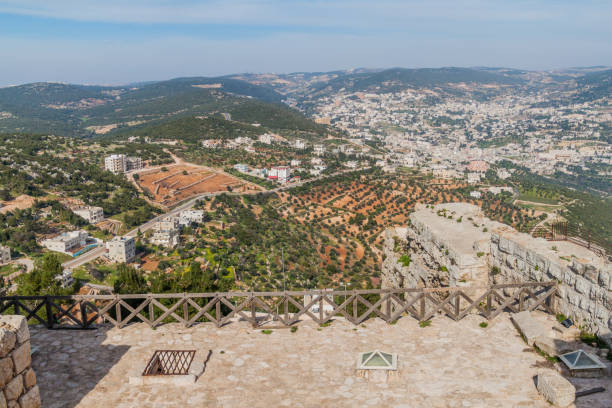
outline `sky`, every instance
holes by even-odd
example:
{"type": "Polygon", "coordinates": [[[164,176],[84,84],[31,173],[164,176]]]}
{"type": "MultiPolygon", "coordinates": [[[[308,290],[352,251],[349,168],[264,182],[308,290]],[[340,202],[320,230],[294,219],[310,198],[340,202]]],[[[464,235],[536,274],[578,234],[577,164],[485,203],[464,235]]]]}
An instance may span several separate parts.
{"type": "Polygon", "coordinates": [[[402,67],[483,66],[506,67],[537,70],[599,65],[612,66],[612,1],[606,0],[296,0],[217,0],[0,0],[0,86],[42,81],[94,84],[121,84],[186,76],[212,76],[246,72],[271,72],[326,71],[361,67],[374,68],[402,67]]]}

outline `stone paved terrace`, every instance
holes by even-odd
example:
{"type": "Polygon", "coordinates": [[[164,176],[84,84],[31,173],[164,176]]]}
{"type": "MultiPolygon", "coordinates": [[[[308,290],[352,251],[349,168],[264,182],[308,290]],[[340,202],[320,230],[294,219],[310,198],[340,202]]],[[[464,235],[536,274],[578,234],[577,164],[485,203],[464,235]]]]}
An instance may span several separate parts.
{"type": "MultiPolygon", "coordinates": [[[[430,327],[421,328],[415,320],[403,317],[394,326],[377,319],[368,320],[359,328],[339,318],[327,327],[320,327],[311,321],[303,321],[295,334],[288,329],[274,329],[271,334],[265,334],[244,322],[234,322],[220,329],[211,324],[201,324],[188,329],[178,324],[169,324],[153,330],[142,324],[131,325],[123,329],[108,328],[86,331],[49,331],[40,327],[32,328],[32,345],[40,348],[33,358],[44,407],[216,407],[466,407],[550,407],[536,392],[533,379],[540,369],[549,370],[545,359],[528,349],[513,327],[508,315],[504,313],[489,323],[487,329],[479,328],[482,317],[470,315],[458,322],[442,317],[434,318],[430,327]],[[205,372],[194,385],[187,386],[135,386],[129,384],[128,377],[141,370],[155,349],[196,349],[201,358],[209,350],[213,351],[205,372]],[[398,353],[398,374],[385,382],[365,379],[355,372],[357,353],[375,349],[398,353]]],[[[580,399],[578,407],[612,407],[612,390],[606,394],[580,399]]],[[[590,387],[599,385],[587,380],[590,387]]]]}

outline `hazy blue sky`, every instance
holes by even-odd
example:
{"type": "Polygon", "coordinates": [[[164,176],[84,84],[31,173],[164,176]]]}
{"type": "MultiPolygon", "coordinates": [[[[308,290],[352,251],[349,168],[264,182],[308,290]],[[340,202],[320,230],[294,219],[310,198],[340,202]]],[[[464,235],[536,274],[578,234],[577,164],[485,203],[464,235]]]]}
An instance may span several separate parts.
{"type": "Polygon", "coordinates": [[[214,75],[243,72],[271,72],[322,71],[360,67],[502,66],[531,69],[546,69],[575,66],[612,65],[612,1],[598,0],[419,0],[326,0],[261,0],[257,1],[235,0],[209,1],[181,0],[0,0],[0,86],[35,81],[52,81],[113,84],[194,75],[214,75]]]}

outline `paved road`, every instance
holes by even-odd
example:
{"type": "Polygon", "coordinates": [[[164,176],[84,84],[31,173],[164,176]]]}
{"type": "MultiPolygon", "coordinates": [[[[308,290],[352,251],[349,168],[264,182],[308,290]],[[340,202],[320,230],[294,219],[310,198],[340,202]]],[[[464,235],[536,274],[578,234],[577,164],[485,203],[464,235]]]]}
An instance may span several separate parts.
{"type": "Polygon", "coordinates": [[[62,264],[63,269],[70,269],[75,268],[93,260],[103,255],[106,251],[106,246],[102,245],[87,252],[81,255],[62,264]]]}
{"type": "MultiPolygon", "coordinates": [[[[286,190],[304,185],[314,181],[342,174],[369,169],[369,167],[358,169],[348,169],[302,181],[295,183],[288,184],[269,190],[254,192],[250,192],[246,193],[222,191],[210,193],[204,193],[191,198],[172,209],[168,212],[160,215],[135,228],[124,235],[126,237],[136,237],[140,229],[141,234],[152,228],[159,221],[166,217],[173,216],[183,211],[193,207],[197,201],[207,197],[211,197],[223,194],[236,195],[244,195],[257,194],[261,192],[277,192],[286,190]]],[[[69,269],[78,267],[100,257],[106,253],[106,249],[104,245],[87,252],[76,258],[70,260],[62,264],[64,269],[69,269]]]]}

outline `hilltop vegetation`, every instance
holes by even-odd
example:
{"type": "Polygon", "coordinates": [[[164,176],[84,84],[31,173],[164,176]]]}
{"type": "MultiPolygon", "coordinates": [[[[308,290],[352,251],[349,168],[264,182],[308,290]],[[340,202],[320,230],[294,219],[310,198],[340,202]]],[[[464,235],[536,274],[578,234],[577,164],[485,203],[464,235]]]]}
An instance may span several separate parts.
{"type": "Polygon", "coordinates": [[[237,121],[247,123],[259,123],[272,129],[285,129],[296,131],[322,133],[324,129],[298,112],[280,104],[281,96],[270,87],[252,84],[248,82],[229,78],[204,78],[194,77],[158,82],[132,87],[105,87],[42,83],[30,84],[0,89],[0,131],[46,133],[73,136],[90,136],[109,133],[149,123],[158,123],[176,118],[193,116],[229,114],[237,121]]]}

